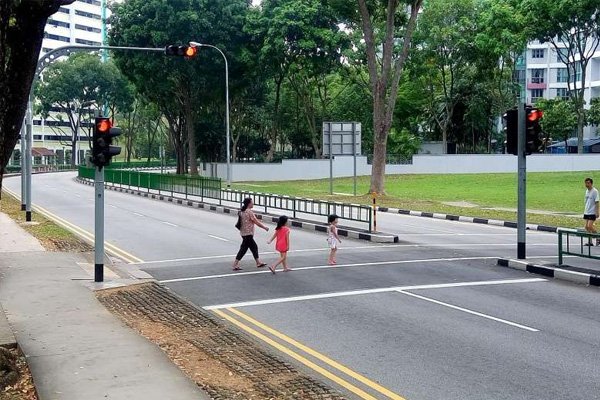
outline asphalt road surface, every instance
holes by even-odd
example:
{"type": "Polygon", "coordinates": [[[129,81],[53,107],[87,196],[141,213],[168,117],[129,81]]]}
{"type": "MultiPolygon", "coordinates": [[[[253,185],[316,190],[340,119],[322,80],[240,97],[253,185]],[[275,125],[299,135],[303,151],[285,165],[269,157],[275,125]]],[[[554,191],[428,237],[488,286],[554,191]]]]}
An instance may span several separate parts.
{"type": "MultiPolygon", "coordinates": [[[[378,228],[399,235],[401,243],[384,245],[349,239],[343,241],[335,268],[327,265],[325,234],[292,229],[289,262],[294,271],[272,275],[268,270],[256,269],[249,253],[243,261],[243,271],[232,272],[231,264],[240,242],[234,216],[218,214],[116,192],[106,191],[106,245],[124,250],[124,259],[132,262],[129,268],[141,268],[180,295],[227,320],[277,353],[328,381],[354,399],[600,399],[600,289],[573,284],[496,266],[497,257],[516,257],[516,229],[389,214],[378,214],[378,228]]],[[[73,182],[74,173],[35,175],[33,181],[33,204],[86,232],[93,232],[93,187],[73,182]]],[[[527,256],[534,261],[556,262],[556,234],[527,232],[527,256]]],[[[256,238],[264,261],[271,262],[277,258],[272,246],[265,243],[270,234],[257,229],[256,238]]],[[[20,193],[20,178],[5,178],[4,186],[20,193]]]]}

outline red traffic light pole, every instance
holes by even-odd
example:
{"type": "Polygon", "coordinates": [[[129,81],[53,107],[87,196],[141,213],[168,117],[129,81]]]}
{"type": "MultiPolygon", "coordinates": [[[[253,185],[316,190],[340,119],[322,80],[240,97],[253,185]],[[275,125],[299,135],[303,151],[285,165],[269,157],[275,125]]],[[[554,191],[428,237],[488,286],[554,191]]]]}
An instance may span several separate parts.
{"type": "MultiPolygon", "coordinates": [[[[32,130],[33,121],[32,114],[32,105],[34,100],[33,93],[35,82],[40,76],[43,70],[54,61],[63,56],[67,56],[75,52],[101,50],[106,49],[110,50],[141,51],[163,53],[165,48],[128,47],[118,46],[100,46],[70,45],[57,48],[45,54],[39,59],[33,80],[29,97],[25,122],[25,127],[26,137],[20,139],[25,141],[25,153],[21,158],[21,163],[22,179],[26,180],[22,186],[21,198],[25,200],[26,221],[31,221],[31,158],[33,137],[32,130]]],[[[103,282],[104,238],[104,171],[100,168],[96,166],[95,179],[95,277],[95,282],[103,282]]]]}

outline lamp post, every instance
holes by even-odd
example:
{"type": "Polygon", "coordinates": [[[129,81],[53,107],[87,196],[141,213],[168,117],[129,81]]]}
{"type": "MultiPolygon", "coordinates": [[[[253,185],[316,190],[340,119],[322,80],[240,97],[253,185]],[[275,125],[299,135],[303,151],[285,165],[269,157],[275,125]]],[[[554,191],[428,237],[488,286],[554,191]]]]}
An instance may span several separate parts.
{"type": "Polygon", "coordinates": [[[222,56],[224,60],[225,64],[225,86],[226,108],[226,146],[227,168],[227,187],[229,188],[231,185],[231,177],[230,144],[230,132],[229,109],[229,87],[228,83],[229,79],[228,66],[228,62],[226,57],[224,53],[217,47],[213,45],[207,44],[191,41],[188,45],[195,47],[209,47],[214,49],[218,51],[222,56]]]}

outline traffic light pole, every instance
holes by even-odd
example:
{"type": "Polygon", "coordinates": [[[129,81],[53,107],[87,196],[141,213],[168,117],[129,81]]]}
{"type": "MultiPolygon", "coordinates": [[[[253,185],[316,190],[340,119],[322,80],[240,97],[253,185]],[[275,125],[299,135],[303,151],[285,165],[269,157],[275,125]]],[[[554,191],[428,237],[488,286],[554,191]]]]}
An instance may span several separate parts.
{"type": "Polygon", "coordinates": [[[104,170],[99,167],[95,167],[95,229],[94,233],[95,237],[95,259],[94,278],[95,282],[103,282],[104,274],[104,193],[104,170]]]}
{"type": "Polygon", "coordinates": [[[526,259],[526,150],[526,142],[525,101],[525,97],[521,96],[518,108],[518,195],[517,228],[517,259],[526,259]]]}
{"type": "MultiPolygon", "coordinates": [[[[82,51],[105,50],[142,51],[160,53],[164,52],[164,48],[129,47],[117,46],[104,46],[68,45],[53,50],[43,55],[38,61],[36,70],[31,87],[25,123],[25,138],[21,136],[22,147],[25,151],[21,156],[22,174],[24,174],[24,182],[22,182],[22,203],[25,198],[24,208],[26,213],[26,221],[31,221],[31,203],[32,199],[31,192],[32,161],[33,123],[33,89],[43,70],[53,62],[63,56],[82,51]]],[[[104,241],[104,172],[96,167],[95,178],[95,282],[103,282],[104,241]]]]}

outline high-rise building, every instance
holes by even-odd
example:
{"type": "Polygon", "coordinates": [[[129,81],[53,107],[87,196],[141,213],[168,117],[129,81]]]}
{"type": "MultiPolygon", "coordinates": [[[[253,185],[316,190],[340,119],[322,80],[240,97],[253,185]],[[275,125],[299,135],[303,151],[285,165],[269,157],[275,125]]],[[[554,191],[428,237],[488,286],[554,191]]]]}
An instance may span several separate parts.
{"type": "MultiPolygon", "coordinates": [[[[536,41],[528,43],[526,65],[526,77],[527,103],[535,103],[539,98],[551,99],[559,97],[564,98],[569,98],[569,88],[568,81],[569,72],[568,68],[571,68],[571,76],[574,76],[575,84],[577,88],[581,87],[582,72],[581,63],[576,60],[568,65],[562,62],[558,52],[551,43],[540,43],[536,41]]],[[[600,46],[593,55],[587,66],[584,93],[584,99],[586,103],[586,108],[589,108],[591,99],[600,97],[600,46]]],[[[599,133],[597,127],[587,125],[584,130],[584,137],[596,137],[599,133]]],[[[591,49],[592,43],[591,39],[586,45],[591,49]]],[[[559,51],[567,51],[560,48],[559,51]]],[[[570,87],[573,88],[573,82],[570,87]]]]}

